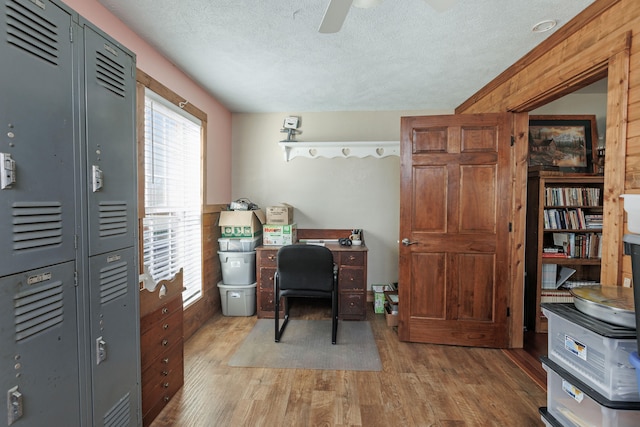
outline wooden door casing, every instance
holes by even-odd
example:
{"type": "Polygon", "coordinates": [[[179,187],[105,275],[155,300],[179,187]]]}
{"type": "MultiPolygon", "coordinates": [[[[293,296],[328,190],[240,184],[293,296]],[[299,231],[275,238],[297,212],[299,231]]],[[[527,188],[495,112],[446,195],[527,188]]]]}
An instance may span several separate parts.
{"type": "Polygon", "coordinates": [[[509,268],[510,168],[511,114],[481,114],[477,115],[402,117],[401,146],[401,194],[400,237],[412,243],[400,246],[399,319],[399,338],[405,341],[487,347],[507,347],[509,338],[507,318],[509,287],[509,268]]]}

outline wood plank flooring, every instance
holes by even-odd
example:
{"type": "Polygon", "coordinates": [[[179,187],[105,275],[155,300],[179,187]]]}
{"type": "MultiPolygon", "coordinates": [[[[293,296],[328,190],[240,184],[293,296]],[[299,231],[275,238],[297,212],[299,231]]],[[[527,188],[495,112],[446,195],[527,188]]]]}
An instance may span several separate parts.
{"type": "MultiPolygon", "coordinates": [[[[395,328],[387,327],[384,315],[374,314],[369,305],[367,318],[371,323],[383,366],[382,372],[247,368],[230,367],[226,364],[256,322],[256,317],[228,317],[217,315],[205,324],[185,345],[185,384],[154,422],[152,427],[171,426],[431,426],[449,427],[476,426],[542,426],[538,408],[546,405],[546,392],[500,350],[410,343],[399,342],[395,328]]],[[[304,305],[292,307],[292,318],[329,318],[327,309],[304,305]]]]}

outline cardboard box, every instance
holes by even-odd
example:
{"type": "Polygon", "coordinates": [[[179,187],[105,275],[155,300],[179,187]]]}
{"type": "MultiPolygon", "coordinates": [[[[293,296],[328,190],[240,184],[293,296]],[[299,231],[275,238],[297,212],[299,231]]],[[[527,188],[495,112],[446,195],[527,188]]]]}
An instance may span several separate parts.
{"type": "Polygon", "coordinates": [[[258,210],[238,211],[222,211],[220,214],[219,225],[221,228],[221,237],[254,237],[259,235],[262,231],[262,226],[266,221],[266,219],[263,211],[259,209],[258,210]]]}
{"type": "Polygon", "coordinates": [[[286,225],[293,224],[294,209],[293,206],[284,203],[279,206],[270,206],[266,208],[266,224],[281,224],[286,225]]]}
{"type": "Polygon", "coordinates": [[[384,291],[391,291],[394,289],[390,285],[386,285],[382,284],[383,285],[372,285],[372,289],[374,293],[374,312],[378,314],[382,314],[385,312],[384,307],[385,300],[385,296],[384,291]]]}
{"type": "Polygon", "coordinates": [[[280,246],[289,245],[297,242],[297,224],[292,224],[287,225],[269,224],[263,225],[263,245],[267,246],[270,245],[276,245],[280,246]]]}

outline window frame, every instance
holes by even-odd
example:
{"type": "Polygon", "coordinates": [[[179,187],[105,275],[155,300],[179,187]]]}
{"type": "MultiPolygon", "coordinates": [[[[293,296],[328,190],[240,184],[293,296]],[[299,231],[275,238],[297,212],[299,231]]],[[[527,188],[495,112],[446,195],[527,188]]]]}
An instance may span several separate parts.
{"type": "MultiPolygon", "coordinates": [[[[140,274],[144,268],[143,221],[146,214],[145,209],[145,95],[145,88],[150,90],[170,103],[200,120],[201,124],[200,147],[200,209],[201,220],[203,220],[205,203],[204,199],[206,192],[206,173],[204,162],[206,155],[207,115],[201,110],[138,68],[136,75],[137,83],[136,93],[137,133],[138,188],[138,226],[140,274]]],[[[205,229],[204,222],[201,222],[201,275],[202,279],[199,296],[190,300],[189,304],[182,306],[185,310],[190,306],[204,297],[205,275],[204,261],[205,257],[205,229]]]]}

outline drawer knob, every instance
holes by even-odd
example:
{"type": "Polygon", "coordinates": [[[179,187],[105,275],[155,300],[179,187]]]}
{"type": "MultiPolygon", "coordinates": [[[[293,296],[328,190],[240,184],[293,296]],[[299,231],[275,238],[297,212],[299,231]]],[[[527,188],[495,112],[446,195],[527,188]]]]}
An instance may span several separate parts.
{"type": "Polygon", "coordinates": [[[167,402],[171,399],[167,396],[164,396],[163,398],[164,402],[167,402]]]}
{"type": "Polygon", "coordinates": [[[169,358],[163,358],[162,361],[164,364],[168,364],[169,362],[169,358]]]}
{"type": "Polygon", "coordinates": [[[169,386],[169,383],[167,382],[165,383],[163,383],[163,387],[166,388],[170,387],[169,386]]]}
{"type": "Polygon", "coordinates": [[[169,372],[167,371],[162,371],[162,375],[164,376],[168,376],[169,374],[169,372]]]}
{"type": "Polygon", "coordinates": [[[162,341],[162,345],[165,346],[169,345],[168,344],[168,340],[167,339],[163,339],[162,341]]]}
{"type": "Polygon", "coordinates": [[[163,327],[164,330],[167,330],[169,328],[169,324],[164,324],[163,327]]]}
{"type": "Polygon", "coordinates": [[[268,257],[269,260],[275,260],[276,258],[276,256],[272,254],[271,253],[268,257]]]}
{"type": "Polygon", "coordinates": [[[162,310],[162,314],[167,314],[169,310],[168,309],[167,307],[163,307],[162,310]]]}

